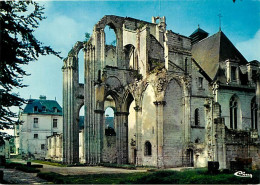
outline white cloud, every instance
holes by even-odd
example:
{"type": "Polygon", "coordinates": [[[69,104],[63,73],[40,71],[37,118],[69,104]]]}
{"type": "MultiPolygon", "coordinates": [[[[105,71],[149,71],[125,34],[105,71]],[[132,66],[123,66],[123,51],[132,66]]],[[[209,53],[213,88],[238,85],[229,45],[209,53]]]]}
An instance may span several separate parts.
{"type": "Polygon", "coordinates": [[[256,33],[254,37],[254,38],[251,39],[243,42],[237,43],[236,46],[238,49],[248,61],[257,60],[259,61],[260,59],[260,28],[256,33]]]}

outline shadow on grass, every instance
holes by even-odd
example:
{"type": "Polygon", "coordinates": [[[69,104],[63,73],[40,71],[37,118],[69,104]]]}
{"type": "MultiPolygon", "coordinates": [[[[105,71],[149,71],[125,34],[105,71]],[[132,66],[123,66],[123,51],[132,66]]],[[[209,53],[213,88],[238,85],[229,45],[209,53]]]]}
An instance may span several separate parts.
{"type": "Polygon", "coordinates": [[[138,173],[122,174],[99,174],[81,175],[65,176],[55,173],[38,173],[39,177],[47,180],[57,184],[227,184],[225,183],[234,184],[258,184],[259,182],[260,170],[256,171],[247,171],[247,173],[253,174],[253,178],[247,178],[237,177],[232,173],[227,173],[221,172],[218,174],[209,174],[206,169],[190,169],[178,172],[180,171],[163,170],[155,172],[138,173]]]}

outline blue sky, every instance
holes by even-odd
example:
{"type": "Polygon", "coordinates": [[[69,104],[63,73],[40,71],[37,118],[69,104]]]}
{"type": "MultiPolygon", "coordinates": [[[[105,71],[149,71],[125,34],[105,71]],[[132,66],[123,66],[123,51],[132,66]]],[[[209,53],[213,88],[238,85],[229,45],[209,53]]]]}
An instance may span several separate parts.
{"type": "MultiPolygon", "coordinates": [[[[177,0],[167,1],[162,1],[154,0],[152,1],[46,1],[48,2],[41,1],[40,4],[44,4],[45,8],[45,16],[48,18],[41,22],[40,27],[36,30],[35,35],[38,39],[46,45],[52,46],[56,51],[60,51],[62,56],[65,58],[68,52],[77,41],[82,41],[86,32],[92,33],[93,26],[105,15],[115,15],[131,17],[151,22],[151,16],[166,16],[167,29],[186,36],[188,36],[199,26],[211,35],[219,31],[219,19],[218,14],[222,13],[222,30],[248,61],[255,59],[260,60],[260,1],[246,0],[239,0],[235,3],[231,0],[202,0],[198,1],[194,0],[184,1],[177,0]]],[[[24,78],[24,84],[29,85],[29,87],[18,90],[19,94],[26,99],[30,98],[37,98],[41,95],[46,95],[48,99],[56,99],[62,106],[62,73],[61,69],[63,61],[53,56],[41,56],[39,60],[31,63],[23,68],[32,75],[24,78]]],[[[81,61],[81,67],[83,66],[81,61]]]]}

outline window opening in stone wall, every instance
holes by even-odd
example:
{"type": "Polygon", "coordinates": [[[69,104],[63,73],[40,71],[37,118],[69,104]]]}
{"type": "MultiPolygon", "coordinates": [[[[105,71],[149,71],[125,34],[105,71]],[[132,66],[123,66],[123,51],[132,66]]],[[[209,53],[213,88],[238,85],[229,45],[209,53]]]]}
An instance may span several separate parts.
{"type": "Polygon", "coordinates": [[[111,45],[115,47],[116,47],[117,42],[116,35],[114,30],[114,26],[111,24],[112,25],[107,25],[104,30],[105,34],[105,39],[106,45],[111,45]]]}
{"type": "Polygon", "coordinates": [[[53,135],[57,135],[57,132],[53,132],[53,135]]]}
{"type": "Polygon", "coordinates": [[[38,122],[38,118],[34,118],[33,125],[34,128],[38,128],[39,127],[38,122]]]}
{"type": "Polygon", "coordinates": [[[237,99],[233,96],[230,100],[230,128],[232,129],[234,129],[232,128],[237,129],[237,115],[238,117],[237,112],[237,107],[238,109],[237,105],[238,107],[237,99]]]}
{"type": "Polygon", "coordinates": [[[195,116],[194,114],[195,120],[195,126],[198,126],[199,124],[199,109],[197,109],[199,108],[195,109],[195,116]]]}
{"type": "Polygon", "coordinates": [[[150,142],[148,141],[146,141],[145,144],[145,156],[151,156],[152,154],[152,146],[150,142]]]}
{"type": "Polygon", "coordinates": [[[258,123],[257,114],[258,109],[256,108],[258,107],[256,103],[256,97],[254,97],[251,102],[251,128],[254,129],[258,129],[257,124],[258,123]]]}
{"type": "Polygon", "coordinates": [[[117,42],[116,33],[115,33],[113,24],[110,24],[106,26],[104,30],[105,36],[105,54],[106,66],[111,66],[116,67],[117,65],[117,57],[116,50],[117,42]]]}
{"type": "Polygon", "coordinates": [[[58,111],[57,107],[53,107],[53,110],[56,114],[58,111]]]}
{"type": "Polygon", "coordinates": [[[131,69],[138,70],[137,55],[135,53],[135,47],[133,45],[129,44],[125,46],[124,45],[124,49],[125,55],[126,65],[128,65],[129,69],[131,69]]]}
{"type": "Polygon", "coordinates": [[[41,150],[44,150],[45,148],[45,144],[41,144],[41,150]]]}
{"type": "Polygon", "coordinates": [[[231,81],[236,81],[236,67],[232,66],[231,69],[231,81]]]}
{"type": "Polygon", "coordinates": [[[84,54],[83,49],[81,49],[78,54],[78,75],[79,83],[84,84],[84,54]]]}
{"type": "Polygon", "coordinates": [[[38,139],[38,134],[34,134],[34,139],[38,139]]]}
{"type": "Polygon", "coordinates": [[[115,130],[114,117],[114,111],[111,107],[107,107],[109,108],[106,108],[105,113],[105,135],[108,136],[115,136],[116,134],[115,130]]]}
{"type": "Polygon", "coordinates": [[[53,128],[57,128],[57,124],[58,120],[57,119],[53,119],[53,128]]]}
{"type": "Polygon", "coordinates": [[[198,78],[199,82],[199,88],[203,88],[203,78],[201,77],[198,78]]]}

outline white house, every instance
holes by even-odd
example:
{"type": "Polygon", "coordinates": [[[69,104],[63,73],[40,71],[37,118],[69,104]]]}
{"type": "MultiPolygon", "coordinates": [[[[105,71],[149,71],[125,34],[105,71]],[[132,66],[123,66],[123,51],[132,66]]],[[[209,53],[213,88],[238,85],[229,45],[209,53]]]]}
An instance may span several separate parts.
{"type": "Polygon", "coordinates": [[[45,158],[47,150],[46,143],[47,145],[47,137],[53,135],[57,134],[62,133],[63,124],[62,117],[62,109],[56,100],[46,100],[46,96],[40,96],[40,99],[29,99],[27,104],[23,111],[19,116],[19,120],[20,124],[15,126],[15,132],[14,130],[16,152],[24,157],[45,158]]]}

